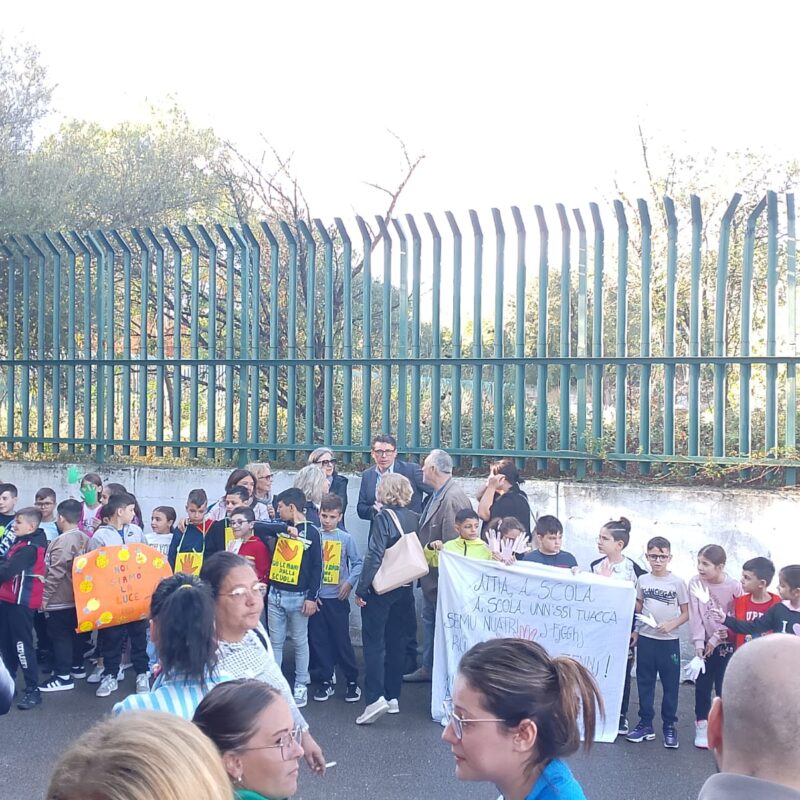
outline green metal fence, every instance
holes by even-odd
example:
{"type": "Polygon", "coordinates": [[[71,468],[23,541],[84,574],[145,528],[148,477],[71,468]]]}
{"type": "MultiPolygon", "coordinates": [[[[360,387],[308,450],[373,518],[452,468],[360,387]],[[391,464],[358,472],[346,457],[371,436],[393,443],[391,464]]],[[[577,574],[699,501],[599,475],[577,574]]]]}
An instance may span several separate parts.
{"type": "Polygon", "coordinates": [[[793,484],[796,467],[797,346],[795,209],[793,196],[770,193],[749,204],[736,194],[720,216],[692,196],[681,209],[671,199],[580,209],[494,209],[482,219],[477,213],[346,221],[271,220],[255,225],[7,235],[0,242],[0,355],[0,439],[8,450],[86,454],[100,461],[113,456],[171,456],[194,459],[294,459],[323,442],[347,461],[367,456],[372,433],[395,431],[403,452],[420,453],[444,446],[465,466],[479,466],[486,457],[509,454],[541,472],[657,471],[719,467],[775,467],[793,484]]]}

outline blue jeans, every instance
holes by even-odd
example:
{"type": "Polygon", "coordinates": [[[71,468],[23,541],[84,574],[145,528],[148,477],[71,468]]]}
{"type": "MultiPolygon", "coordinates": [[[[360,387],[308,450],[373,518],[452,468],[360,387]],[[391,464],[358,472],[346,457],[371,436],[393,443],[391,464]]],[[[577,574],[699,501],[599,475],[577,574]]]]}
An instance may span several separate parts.
{"type": "Polygon", "coordinates": [[[423,629],[423,640],[422,667],[432,674],[433,668],[433,661],[435,630],[436,602],[436,597],[432,601],[423,595],[422,617],[423,629]]]}
{"type": "Polygon", "coordinates": [[[295,684],[310,684],[309,665],[308,618],[302,612],[306,596],[304,591],[294,592],[270,588],[268,598],[268,623],[270,639],[273,647],[276,662],[282,666],[283,649],[287,634],[293,640],[295,648],[295,684]]]}

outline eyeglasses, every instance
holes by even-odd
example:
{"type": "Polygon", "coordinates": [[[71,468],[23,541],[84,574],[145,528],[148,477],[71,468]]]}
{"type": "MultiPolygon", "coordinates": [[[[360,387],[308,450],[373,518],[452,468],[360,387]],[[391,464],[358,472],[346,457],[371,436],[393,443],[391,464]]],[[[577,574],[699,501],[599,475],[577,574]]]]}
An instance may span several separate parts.
{"type": "Polygon", "coordinates": [[[377,449],[373,448],[373,454],[377,457],[387,457],[393,453],[396,452],[396,448],[384,449],[377,449]]]}
{"type": "Polygon", "coordinates": [[[646,556],[648,560],[653,561],[668,561],[671,557],[671,555],[651,554],[647,554],[646,556]]]}
{"type": "Polygon", "coordinates": [[[268,474],[260,476],[260,479],[271,480],[275,476],[271,473],[269,474],[268,474]]]}
{"type": "Polygon", "coordinates": [[[297,756],[292,756],[292,745],[301,745],[303,731],[300,727],[296,727],[290,731],[282,734],[277,744],[253,747],[239,748],[239,752],[253,751],[256,750],[280,748],[282,761],[288,761],[297,756]]]}
{"type": "Polygon", "coordinates": [[[241,601],[252,595],[261,595],[262,599],[266,595],[268,586],[262,583],[257,583],[250,587],[238,587],[227,593],[223,593],[219,596],[229,596],[237,601],[241,601]]]}
{"type": "Polygon", "coordinates": [[[322,459],[324,460],[319,460],[314,463],[323,466],[333,466],[337,463],[336,459],[322,459]]]}
{"type": "Polygon", "coordinates": [[[248,523],[250,521],[243,519],[232,519],[229,524],[233,527],[239,527],[248,523]]]}
{"type": "Polygon", "coordinates": [[[445,699],[443,703],[444,718],[447,724],[451,725],[455,734],[457,739],[462,740],[464,731],[464,725],[474,723],[488,722],[501,723],[506,720],[490,718],[470,719],[461,718],[455,713],[452,699],[445,699]]]}

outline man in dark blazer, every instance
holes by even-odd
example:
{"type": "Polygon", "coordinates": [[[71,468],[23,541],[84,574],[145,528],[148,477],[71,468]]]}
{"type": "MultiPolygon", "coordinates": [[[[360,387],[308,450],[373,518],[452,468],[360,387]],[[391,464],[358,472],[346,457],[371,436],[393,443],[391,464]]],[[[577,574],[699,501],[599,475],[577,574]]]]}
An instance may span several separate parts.
{"type": "MultiPolygon", "coordinates": [[[[431,541],[446,542],[456,538],[455,516],[458,511],[473,507],[465,492],[452,478],[453,466],[452,458],[444,450],[434,449],[425,459],[422,470],[425,483],[433,489],[422,513],[418,529],[418,536],[424,548],[431,541]]],[[[402,677],[407,682],[426,682],[432,679],[435,620],[438,585],[438,569],[431,568],[428,574],[419,580],[423,593],[422,619],[423,625],[423,643],[422,664],[420,668],[402,677]]]]}
{"type": "Polygon", "coordinates": [[[394,473],[404,475],[410,481],[413,493],[408,508],[418,513],[422,511],[423,493],[431,493],[431,488],[425,485],[421,468],[418,464],[397,459],[397,444],[395,438],[388,434],[381,434],[374,437],[372,444],[372,454],[375,464],[362,473],[357,509],[358,516],[362,519],[370,521],[381,507],[376,500],[376,490],[379,479],[385,474],[394,473]]]}

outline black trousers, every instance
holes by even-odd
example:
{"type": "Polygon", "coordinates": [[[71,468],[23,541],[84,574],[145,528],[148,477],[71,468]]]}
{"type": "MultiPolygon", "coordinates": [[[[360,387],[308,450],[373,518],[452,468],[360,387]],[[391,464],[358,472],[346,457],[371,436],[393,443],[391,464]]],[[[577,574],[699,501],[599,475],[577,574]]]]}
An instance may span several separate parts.
{"type": "Polygon", "coordinates": [[[409,619],[415,619],[415,608],[412,588],[405,585],[380,596],[371,591],[365,599],[367,604],[362,608],[362,636],[365,667],[364,692],[367,706],[382,696],[388,700],[400,698],[405,656],[410,626],[409,619]]]}
{"type": "Polygon", "coordinates": [[[13,680],[16,676],[17,666],[21,668],[25,681],[26,692],[38,688],[38,667],[34,643],[34,617],[36,613],[33,609],[0,601],[0,645],[3,661],[13,680]]]}
{"type": "Polygon", "coordinates": [[[308,636],[311,655],[315,668],[324,681],[330,680],[337,665],[341,668],[347,682],[352,683],[357,681],[358,671],[355,655],[350,637],[350,601],[335,598],[321,599],[321,609],[309,618],[308,636]]]}
{"type": "Polygon", "coordinates": [[[630,698],[632,677],[631,677],[635,656],[634,648],[630,647],[626,667],[622,703],[620,712],[622,716],[627,716],[630,698]]]}
{"type": "Polygon", "coordinates": [[[98,645],[103,661],[104,670],[103,675],[111,675],[116,678],[121,662],[123,644],[126,634],[130,640],[131,644],[131,658],[136,675],[148,673],[148,658],[146,650],[147,644],[146,633],[148,624],[147,620],[141,620],[98,630],[98,645]]]}
{"type": "Polygon", "coordinates": [[[705,659],[705,672],[698,675],[695,684],[695,714],[696,720],[707,720],[712,701],[712,688],[716,696],[721,696],[722,685],[727,666],[733,653],[733,645],[726,643],[717,646],[711,655],[705,659]]]}
{"type": "Polygon", "coordinates": [[[53,649],[53,673],[64,678],[69,675],[73,667],[82,666],[84,653],[86,648],[84,634],[76,633],[77,620],[75,607],[71,608],[49,611],[47,617],[47,626],[53,649]]]}
{"type": "Polygon", "coordinates": [[[664,725],[674,725],[677,721],[677,715],[680,678],[680,640],[659,640],[640,635],[637,644],[638,653],[637,662],[637,682],[639,697],[639,714],[641,724],[652,725],[654,717],[654,699],[657,676],[661,678],[662,690],[661,718],[664,725]]]}
{"type": "Polygon", "coordinates": [[[53,651],[53,647],[50,635],[49,636],[47,621],[44,614],[37,612],[34,617],[34,627],[36,635],[36,645],[37,657],[39,661],[49,661],[52,656],[53,651]]]}

